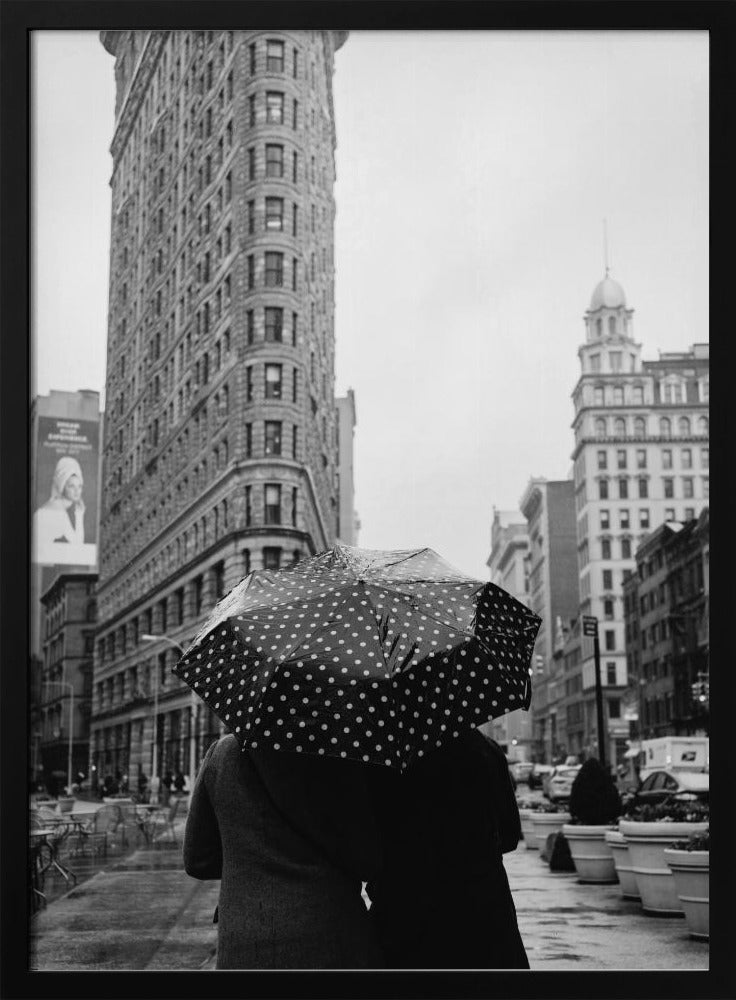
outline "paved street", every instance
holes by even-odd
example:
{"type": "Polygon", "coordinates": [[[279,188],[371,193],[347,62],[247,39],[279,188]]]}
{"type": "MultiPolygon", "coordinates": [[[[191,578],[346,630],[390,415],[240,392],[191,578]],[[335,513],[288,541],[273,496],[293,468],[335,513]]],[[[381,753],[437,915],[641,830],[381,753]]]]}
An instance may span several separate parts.
{"type": "MultiPolygon", "coordinates": [[[[206,970],[211,968],[217,928],[211,923],[220,883],[199,883],[187,877],[181,868],[180,845],[161,845],[141,849],[125,858],[110,861],[106,868],[50,905],[33,920],[31,966],[34,970],[206,970]]],[[[709,945],[688,938],[684,918],[660,918],[645,916],[637,903],[621,900],[618,886],[579,885],[574,874],[553,874],[536,851],[527,851],[523,844],[505,859],[522,934],[533,970],[707,970],[709,945]]],[[[178,823],[179,842],[184,823],[178,823]]]]}

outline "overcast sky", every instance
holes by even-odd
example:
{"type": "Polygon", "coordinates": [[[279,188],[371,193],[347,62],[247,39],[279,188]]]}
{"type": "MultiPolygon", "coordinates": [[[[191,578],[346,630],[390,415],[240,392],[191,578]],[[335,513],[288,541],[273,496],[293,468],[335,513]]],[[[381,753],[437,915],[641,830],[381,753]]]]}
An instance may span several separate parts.
{"type": "MultiPolygon", "coordinates": [[[[356,390],[356,504],[362,524],[359,545],[381,549],[429,545],[473,577],[486,578],[493,506],[514,510],[530,477],[566,478],[571,467],[571,392],[580,372],[576,349],[584,338],[583,314],[604,271],[603,218],[607,218],[610,272],[623,285],[645,359],[708,340],[708,41],[706,32],[353,32],[336,57],[334,88],[337,131],[336,312],[337,391],[356,390]]],[[[107,311],[111,157],[114,104],[113,61],[92,32],[46,32],[34,34],[35,392],[104,387],[107,311]]]]}

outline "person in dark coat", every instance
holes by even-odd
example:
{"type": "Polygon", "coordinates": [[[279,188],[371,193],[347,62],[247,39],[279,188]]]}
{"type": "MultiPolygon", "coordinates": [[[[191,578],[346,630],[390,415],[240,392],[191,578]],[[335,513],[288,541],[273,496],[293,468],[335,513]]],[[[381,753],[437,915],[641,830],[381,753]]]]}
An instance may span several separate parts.
{"type": "Polygon", "coordinates": [[[516,849],[521,835],[520,819],[505,756],[499,745],[473,729],[414,762],[394,783],[384,783],[380,814],[385,843],[385,864],[379,876],[368,884],[367,891],[372,903],[370,911],[390,968],[435,969],[529,969],[529,964],[517,924],[516,913],[503,863],[503,853],[516,849]]]}
{"type": "Polygon", "coordinates": [[[234,736],[228,734],[210,747],[202,763],[193,790],[184,836],[184,864],[187,874],[198,879],[221,879],[218,912],[217,969],[276,969],[383,968],[384,960],[361,893],[361,882],[377,877],[382,860],[379,834],[364,766],[355,762],[292,752],[261,749],[242,752],[234,736]]]}

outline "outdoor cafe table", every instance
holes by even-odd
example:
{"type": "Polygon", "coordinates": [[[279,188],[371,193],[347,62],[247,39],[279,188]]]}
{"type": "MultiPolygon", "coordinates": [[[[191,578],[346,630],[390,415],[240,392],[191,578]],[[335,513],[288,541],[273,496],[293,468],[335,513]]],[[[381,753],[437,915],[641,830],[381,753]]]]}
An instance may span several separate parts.
{"type": "Polygon", "coordinates": [[[53,837],[54,829],[50,828],[42,828],[30,831],[31,847],[31,860],[33,876],[33,890],[44,898],[43,887],[45,874],[53,867],[60,873],[68,885],[72,879],[76,885],[77,877],[72,870],[61,864],[58,858],[58,840],[53,837]]]}

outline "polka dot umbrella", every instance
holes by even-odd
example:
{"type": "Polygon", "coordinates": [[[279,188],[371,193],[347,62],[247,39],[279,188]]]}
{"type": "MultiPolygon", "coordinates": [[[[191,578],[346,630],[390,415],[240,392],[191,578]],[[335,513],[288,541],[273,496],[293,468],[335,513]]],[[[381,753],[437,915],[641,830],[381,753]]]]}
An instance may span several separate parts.
{"type": "Polygon", "coordinates": [[[349,758],[403,769],[418,757],[467,729],[514,710],[528,708],[531,700],[530,662],[541,619],[499,587],[471,579],[454,569],[431,549],[392,551],[366,550],[340,545],[280,571],[253,571],[221,601],[174,669],[219,717],[245,748],[262,747],[349,758]]]}

